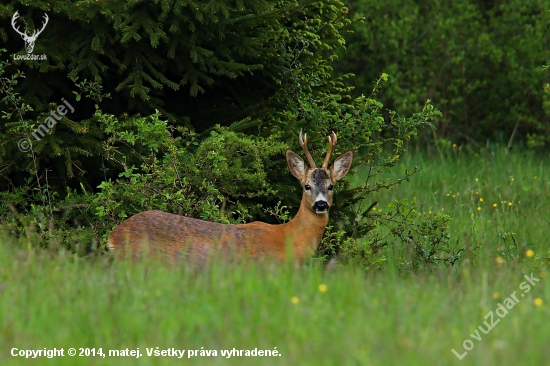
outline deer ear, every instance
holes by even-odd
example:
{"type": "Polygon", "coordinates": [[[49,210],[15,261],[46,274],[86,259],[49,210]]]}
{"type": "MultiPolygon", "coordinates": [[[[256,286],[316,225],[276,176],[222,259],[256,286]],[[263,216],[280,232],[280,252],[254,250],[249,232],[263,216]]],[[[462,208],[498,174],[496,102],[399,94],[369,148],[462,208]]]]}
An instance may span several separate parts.
{"type": "Polygon", "coordinates": [[[287,163],[291,174],[301,181],[305,175],[306,171],[305,164],[302,158],[297,154],[290,150],[286,150],[286,155],[287,163]]]}
{"type": "Polygon", "coordinates": [[[338,157],[334,162],[330,169],[332,178],[335,181],[342,179],[350,170],[353,158],[353,154],[352,151],[348,151],[348,152],[338,157]]]}

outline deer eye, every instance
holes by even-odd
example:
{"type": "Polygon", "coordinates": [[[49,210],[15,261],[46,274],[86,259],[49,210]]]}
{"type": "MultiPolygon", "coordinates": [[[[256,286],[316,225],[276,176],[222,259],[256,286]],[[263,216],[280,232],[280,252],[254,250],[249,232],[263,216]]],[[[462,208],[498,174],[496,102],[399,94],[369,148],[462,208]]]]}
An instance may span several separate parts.
{"type": "Polygon", "coordinates": [[[333,185],[329,185],[328,188],[329,191],[332,191],[333,189],[333,185]]]}
{"type": "Polygon", "coordinates": [[[311,186],[307,184],[304,186],[304,187],[306,191],[307,191],[311,190],[311,186]]]}

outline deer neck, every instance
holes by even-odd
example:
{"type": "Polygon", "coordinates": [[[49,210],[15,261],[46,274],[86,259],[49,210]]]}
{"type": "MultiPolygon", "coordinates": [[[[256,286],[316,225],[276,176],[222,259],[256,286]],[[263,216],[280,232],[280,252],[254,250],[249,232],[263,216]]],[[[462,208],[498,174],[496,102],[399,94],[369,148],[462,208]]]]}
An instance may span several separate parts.
{"type": "Polygon", "coordinates": [[[299,210],[294,218],[286,224],[287,237],[292,241],[292,246],[294,250],[294,256],[300,258],[311,256],[316,250],[320,243],[328,222],[328,213],[324,214],[316,214],[309,206],[304,195],[303,195],[299,210]]]}

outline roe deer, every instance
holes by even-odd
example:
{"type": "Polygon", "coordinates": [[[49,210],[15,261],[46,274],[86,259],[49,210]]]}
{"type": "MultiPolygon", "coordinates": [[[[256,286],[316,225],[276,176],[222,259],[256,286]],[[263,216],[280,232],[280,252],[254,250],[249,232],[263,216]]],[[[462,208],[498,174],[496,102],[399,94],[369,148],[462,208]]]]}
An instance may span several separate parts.
{"type": "Polygon", "coordinates": [[[286,153],[286,158],[290,172],[299,180],[303,188],[303,194],[299,210],[292,220],[283,224],[273,225],[262,222],[253,222],[245,224],[222,224],[176,215],[154,210],[143,212],[135,215],[118,225],[109,236],[108,245],[113,253],[124,255],[127,249],[134,253],[144,245],[150,253],[159,255],[173,263],[185,258],[198,265],[205,264],[216,248],[222,257],[261,259],[283,259],[290,257],[301,262],[314,254],[321,240],[328,221],[328,212],[333,200],[333,185],[348,173],[353,159],[353,153],[349,151],[337,158],[329,169],[328,165],[337,140],[333,131],[333,139],[328,136],[329,149],[321,168],[317,168],[307,148],[307,136],[300,132],[299,140],[310,166],[309,170],[300,156],[288,149],[286,153]]]}

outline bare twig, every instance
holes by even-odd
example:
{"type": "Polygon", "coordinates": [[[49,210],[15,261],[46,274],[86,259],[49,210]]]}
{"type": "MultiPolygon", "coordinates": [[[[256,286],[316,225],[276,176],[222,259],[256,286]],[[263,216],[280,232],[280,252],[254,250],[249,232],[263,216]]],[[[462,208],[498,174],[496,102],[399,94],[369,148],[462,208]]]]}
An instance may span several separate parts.
{"type": "Polygon", "coordinates": [[[517,120],[511,135],[506,149],[509,150],[512,146],[513,140],[517,131],[517,129],[521,120],[521,115],[519,115],[517,120]]]}

